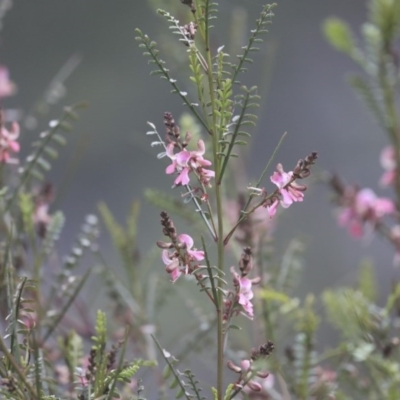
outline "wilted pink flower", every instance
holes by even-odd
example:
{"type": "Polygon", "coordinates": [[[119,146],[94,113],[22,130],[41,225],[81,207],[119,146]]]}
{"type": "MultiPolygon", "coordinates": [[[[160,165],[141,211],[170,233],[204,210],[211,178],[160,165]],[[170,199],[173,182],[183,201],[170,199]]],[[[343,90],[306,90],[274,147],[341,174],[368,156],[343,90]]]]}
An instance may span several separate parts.
{"type": "Polygon", "coordinates": [[[166,155],[173,161],[166,169],[166,174],[171,174],[177,171],[178,175],[174,182],[175,185],[186,185],[190,183],[189,173],[194,172],[203,184],[208,185],[211,178],[215,177],[215,172],[204,168],[213,164],[210,161],[203,158],[205,151],[205,145],[203,141],[199,139],[198,144],[198,151],[189,151],[186,149],[182,150],[178,153],[174,154],[174,144],[172,143],[167,146],[166,155]]]}
{"type": "Polygon", "coordinates": [[[380,157],[380,161],[381,165],[385,171],[382,176],[379,183],[383,186],[390,186],[396,183],[396,173],[397,167],[396,162],[395,151],[392,146],[386,146],[382,151],[380,157]]]}
{"type": "Polygon", "coordinates": [[[190,264],[194,261],[200,261],[204,259],[204,251],[198,250],[193,247],[194,242],[191,236],[186,234],[181,234],[177,236],[179,242],[178,246],[180,250],[179,253],[176,249],[172,251],[165,249],[162,252],[162,259],[166,267],[166,271],[171,275],[171,281],[174,282],[183,274],[189,274],[190,264]]]}
{"type": "Polygon", "coordinates": [[[0,163],[18,164],[18,159],[11,157],[11,152],[19,152],[20,146],[17,140],[19,136],[19,132],[20,132],[18,123],[15,122],[11,124],[11,129],[9,132],[4,126],[0,128],[1,129],[0,134],[0,163]]]}
{"type": "Polygon", "coordinates": [[[3,66],[0,66],[0,99],[11,95],[14,94],[15,90],[15,86],[13,82],[9,79],[9,73],[7,68],[3,66]]]}
{"type": "Polygon", "coordinates": [[[348,226],[349,233],[354,237],[358,238],[363,235],[363,229],[365,224],[370,224],[373,226],[382,219],[385,215],[393,213],[395,210],[395,206],[392,200],[385,198],[380,198],[370,189],[367,188],[354,192],[354,194],[347,197],[347,203],[340,212],[338,219],[340,226],[348,226]]]}

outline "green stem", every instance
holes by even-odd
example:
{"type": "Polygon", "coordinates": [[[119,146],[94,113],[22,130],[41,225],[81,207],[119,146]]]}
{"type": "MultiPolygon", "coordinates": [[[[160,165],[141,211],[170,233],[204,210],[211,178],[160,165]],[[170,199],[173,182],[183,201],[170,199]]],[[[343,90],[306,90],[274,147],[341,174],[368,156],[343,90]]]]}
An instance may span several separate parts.
{"type": "MultiPolygon", "coordinates": [[[[218,155],[219,139],[217,129],[216,103],[215,94],[212,59],[209,41],[209,17],[208,19],[210,0],[205,0],[204,16],[204,39],[207,67],[208,87],[210,99],[212,119],[212,126],[209,132],[212,137],[214,167],[217,175],[219,174],[220,168],[220,159],[218,155]]],[[[218,400],[222,400],[223,396],[224,360],[224,340],[223,317],[223,293],[220,286],[218,292],[218,301],[216,302],[217,324],[217,386],[218,400]]],[[[218,259],[217,266],[220,278],[222,278],[224,266],[224,236],[221,181],[219,183],[219,176],[216,177],[215,191],[216,197],[218,222],[217,229],[217,245],[218,259]]],[[[197,10],[200,10],[197,3],[196,5],[197,10]]],[[[222,280],[218,280],[219,286],[222,280]]]]}

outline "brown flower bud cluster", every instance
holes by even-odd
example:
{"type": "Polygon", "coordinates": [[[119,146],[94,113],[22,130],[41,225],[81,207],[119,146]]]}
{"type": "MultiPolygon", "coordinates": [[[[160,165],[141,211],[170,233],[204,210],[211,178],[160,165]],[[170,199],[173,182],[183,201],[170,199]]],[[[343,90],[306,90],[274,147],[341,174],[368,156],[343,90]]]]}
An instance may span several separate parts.
{"type": "Polygon", "coordinates": [[[258,370],[254,363],[258,359],[267,357],[274,351],[274,345],[270,340],[268,342],[256,349],[252,349],[250,359],[241,360],[240,366],[235,364],[233,361],[228,361],[227,365],[229,369],[238,374],[240,374],[234,385],[235,389],[240,391],[243,390],[248,392],[249,390],[253,392],[261,392],[263,388],[262,381],[269,377],[270,373],[267,371],[258,370]]]}
{"type": "Polygon", "coordinates": [[[166,128],[166,143],[168,144],[173,143],[175,147],[181,150],[185,149],[190,141],[191,140],[191,136],[190,132],[186,132],[184,140],[182,140],[180,130],[174,119],[173,115],[169,112],[164,112],[164,124],[166,128]]]}

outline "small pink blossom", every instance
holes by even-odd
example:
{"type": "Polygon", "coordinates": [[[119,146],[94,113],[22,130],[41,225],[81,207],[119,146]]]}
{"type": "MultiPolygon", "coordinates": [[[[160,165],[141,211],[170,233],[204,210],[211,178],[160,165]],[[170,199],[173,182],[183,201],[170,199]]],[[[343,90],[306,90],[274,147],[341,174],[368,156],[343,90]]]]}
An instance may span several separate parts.
{"type": "Polygon", "coordinates": [[[364,231],[364,225],[368,223],[374,227],[384,216],[395,212],[395,206],[392,200],[385,198],[380,198],[370,189],[366,188],[356,192],[352,195],[347,194],[346,204],[339,213],[338,220],[340,226],[348,226],[348,230],[351,236],[358,238],[362,236],[364,231]]]}
{"type": "Polygon", "coordinates": [[[250,369],[251,365],[251,361],[247,359],[243,360],[242,360],[240,364],[242,369],[245,371],[248,371],[250,369]]]}
{"type": "Polygon", "coordinates": [[[171,280],[173,283],[183,274],[188,275],[190,270],[191,263],[196,261],[200,261],[204,259],[204,251],[193,248],[194,242],[191,236],[186,234],[181,234],[177,236],[179,242],[176,247],[180,249],[180,251],[174,250],[172,251],[165,248],[162,252],[162,259],[165,266],[166,271],[171,275],[171,280]]]}
{"type": "MultiPolygon", "coordinates": [[[[278,163],[276,170],[270,178],[271,182],[275,184],[278,189],[273,196],[266,201],[264,205],[267,209],[268,214],[270,218],[274,217],[280,204],[283,208],[287,208],[295,202],[302,202],[304,197],[304,191],[306,190],[306,186],[297,184],[295,181],[295,177],[301,177],[301,175],[295,175],[293,171],[285,172],[282,165],[278,163]]],[[[300,172],[302,171],[298,168],[300,172]]]]}
{"type": "Polygon", "coordinates": [[[274,217],[277,211],[277,208],[279,204],[279,201],[276,197],[272,202],[272,203],[266,206],[268,214],[270,217],[270,218],[274,217]]]}
{"type": "Polygon", "coordinates": [[[258,400],[270,398],[269,397],[268,393],[269,394],[274,385],[275,379],[273,374],[269,373],[266,378],[261,378],[256,376],[252,381],[252,382],[258,384],[257,388],[261,390],[254,391],[251,384],[251,386],[245,386],[243,390],[249,397],[251,399],[260,399],[258,400]]]}
{"type": "Polygon", "coordinates": [[[208,160],[204,159],[203,156],[205,153],[205,145],[203,141],[199,139],[198,144],[198,151],[189,151],[185,149],[175,154],[174,153],[175,144],[171,143],[167,146],[166,155],[173,161],[166,169],[166,174],[171,174],[178,171],[178,175],[173,183],[176,185],[187,185],[190,181],[189,173],[194,172],[202,183],[209,186],[210,179],[215,177],[215,172],[205,168],[210,166],[213,164],[208,160]]]}
{"type": "Polygon", "coordinates": [[[166,272],[170,274],[171,276],[171,280],[173,283],[180,277],[182,273],[180,269],[180,262],[178,257],[173,252],[172,254],[167,250],[163,250],[162,253],[162,259],[166,267],[166,272]]]}
{"type": "Polygon", "coordinates": [[[238,302],[241,306],[246,315],[251,319],[253,318],[254,314],[253,309],[253,305],[251,301],[254,296],[254,294],[252,290],[252,286],[253,282],[252,280],[246,277],[241,276],[236,272],[234,267],[231,267],[231,272],[233,276],[234,284],[238,289],[238,302]]]}
{"type": "Polygon", "coordinates": [[[194,243],[193,238],[190,236],[186,234],[181,234],[179,235],[178,236],[178,240],[182,243],[186,245],[185,249],[189,255],[193,260],[200,261],[204,259],[204,251],[195,249],[192,250],[194,243]]]}
{"type": "Polygon", "coordinates": [[[284,208],[288,208],[294,202],[299,202],[303,201],[305,187],[297,184],[293,179],[293,170],[287,173],[283,170],[283,166],[280,164],[278,164],[274,173],[270,178],[272,183],[273,183],[277,186],[282,197],[280,203],[284,208]]]}
{"type": "Polygon", "coordinates": [[[20,146],[17,140],[19,136],[20,131],[18,123],[15,122],[11,124],[11,130],[7,130],[4,126],[0,128],[1,129],[0,134],[0,163],[17,164],[19,160],[11,157],[11,152],[15,153],[20,151],[20,146]]]}
{"type": "Polygon", "coordinates": [[[395,153],[394,147],[390,146],[386,146],[382,151],[380,157],[380,161],[381,165],[385,171],[380,179],[380,184],[385,187],[389,186],[394,185],[396,181],[397,169],[395,153]]]}
{"type": "Polygon", "coordinates": [[[7,68],[3,66],[0,66],[0,99],[6,97],[10,96],[15,93],[15,86],[13,82],[9,79],[9,73],[7,68]]]}

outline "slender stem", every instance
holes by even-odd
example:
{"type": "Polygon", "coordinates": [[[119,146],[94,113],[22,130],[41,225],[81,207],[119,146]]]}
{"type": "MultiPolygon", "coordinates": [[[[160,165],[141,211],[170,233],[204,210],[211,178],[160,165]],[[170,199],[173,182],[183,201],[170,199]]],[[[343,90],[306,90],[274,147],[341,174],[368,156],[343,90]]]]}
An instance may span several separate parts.
{"type": "MultiPolygon", "coordinates": [[[[212,125],[209,130],[212,137],[214,167],[216,172],[215,187],[215,193],[216,197],[218,222],[217,229],[217,246],[218,258],[217,267],[219,271],[219,276],[222,277],[224,266],[224,234],[223,219],[221,182],[219,182],[220,160],[218,155],[219,141],[217,126],[216,103],[214,83],[212,58],[210,50],[209,35],[209,11],[210,1],[206,0],[204,10],[204,32],[202,32],[204,39],[207,66],[208,88],[210,98],[212,121],[212,125]]],[[[223,294],[220,286],[219,286],[218,295],[218,301],[216,302],[217,324],[217,386],[218,400],[222,400],[223,396],[224,350],[223,310],[223,303],[222,298],[223,294]]],[[[198,0],[195,8],[201,12],[198,6],[198,0]]],[[[218,284],[221,285],[221,280],[218,280],[218,284]]]]}
{"type": "MultiPolygon", "coordinates": [[[[266,197],[259,203],[248,212],[246,212],[251,202],[255,195],[256,194],[251,194],[248,199],[244,207],[243,208],[242,213],[237,222],[228,234],[224,240],[225,246],[241,222],[248,218],[248,216],[263,204],[267,199],[271,197],[278,192],[275,190],[272,195],[266,197]]],[[[275,149],[266,166],[262,172],[255,186],[257,188],[259,188],[264,177],[268,170],[270,165],[282,143],[288,132],[285,132],[282,136],[278,144],[275,149]]],[[[287,186],[291,183],[294,179],[293,179],[287,186]]]]}

